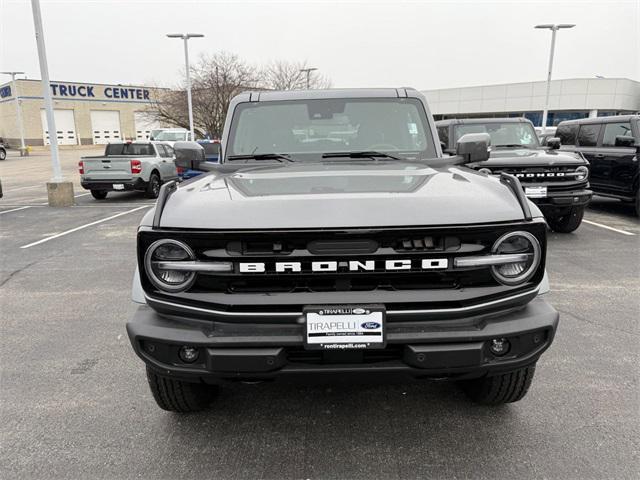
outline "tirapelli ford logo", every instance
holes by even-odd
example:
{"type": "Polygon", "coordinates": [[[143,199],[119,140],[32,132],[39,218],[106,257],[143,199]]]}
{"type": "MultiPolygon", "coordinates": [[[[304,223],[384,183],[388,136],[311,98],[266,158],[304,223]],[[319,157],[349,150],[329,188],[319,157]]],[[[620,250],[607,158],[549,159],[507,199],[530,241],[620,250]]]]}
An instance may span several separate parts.
{"type": "Polygon", "coordinates": [[[361,324],[361,327],[365,329],[377,329],[382,325],[376,322],[365,322],[361,324]]]}

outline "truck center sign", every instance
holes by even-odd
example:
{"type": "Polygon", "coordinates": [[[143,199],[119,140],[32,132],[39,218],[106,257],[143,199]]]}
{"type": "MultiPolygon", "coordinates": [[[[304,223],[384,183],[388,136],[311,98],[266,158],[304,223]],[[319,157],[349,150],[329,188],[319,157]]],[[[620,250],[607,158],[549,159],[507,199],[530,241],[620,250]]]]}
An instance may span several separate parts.
{"type": "Polygon", "coordinates": [[[98,86],[92,85],[51,83],[51,88],[53,96],[58,97],[95,98],[117,99],[124,100],[150,100],[148,89],[132,87],[98,86]]]}

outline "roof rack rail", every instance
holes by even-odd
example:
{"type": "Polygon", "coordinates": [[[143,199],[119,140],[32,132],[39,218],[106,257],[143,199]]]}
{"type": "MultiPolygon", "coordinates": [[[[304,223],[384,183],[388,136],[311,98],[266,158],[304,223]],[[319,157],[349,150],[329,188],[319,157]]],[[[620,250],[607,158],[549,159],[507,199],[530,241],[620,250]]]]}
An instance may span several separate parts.
{"type": "Polygon", "coordinates": [[[160,223],[162,214],[165,206],[168,200],[172,193],[174,193],[177,188],[177,183],[173,180],[162,185],[159,192],[157,200],[156,205],[152,226],[153,229],[157,229],[160,228],[160,223]]]}
{"type": "Polygon", "coordinates": [[[521,185],[517,177],[513,175],[502,172],[500,176],[500,181],[508,186],[518,201],[522,210],[524,217],[526,221],[532,221],[532,216],[527,197],[525,195],[521,185]]]}

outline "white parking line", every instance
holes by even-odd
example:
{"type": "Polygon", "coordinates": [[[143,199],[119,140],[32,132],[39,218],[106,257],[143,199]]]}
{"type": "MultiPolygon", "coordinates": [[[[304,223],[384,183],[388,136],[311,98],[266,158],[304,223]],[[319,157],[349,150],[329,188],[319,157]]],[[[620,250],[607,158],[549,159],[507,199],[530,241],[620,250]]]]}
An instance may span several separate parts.
{"type": "Polygon", "coordinates": [[[40,240],[20,247],[22,249],[29,248],[49,241],[81,230],[110,220],[149,207],[145,205],[110,216],[103,219],[99,220],[86,224],[80,226],[45,238],[40,240]]]}
{"type": "Polygon", "coordinates": [[[0,211],[0,215],[7,213],[13,212],[26,209],[31,208],[31,206],[24,206],[22,207],[16,208],[8,210],[2,211],[0,211]]]}
{"type": "Polygon", "coordinates": [[[3,193],[9,193],[23,190],[28,189],[43,187],[42,185],[34,185],[30,186],[26,186],[12,189],[6,190],[5,189],[3,193]]]}
{"type": "Polygon", "coordinates": [[[636,235],[634,233],[619,229],[602,224],[595,222],[583,219],[583,222],[588,224],[602,228],[619,233],[625,235],[632,236],[636,235]]]}

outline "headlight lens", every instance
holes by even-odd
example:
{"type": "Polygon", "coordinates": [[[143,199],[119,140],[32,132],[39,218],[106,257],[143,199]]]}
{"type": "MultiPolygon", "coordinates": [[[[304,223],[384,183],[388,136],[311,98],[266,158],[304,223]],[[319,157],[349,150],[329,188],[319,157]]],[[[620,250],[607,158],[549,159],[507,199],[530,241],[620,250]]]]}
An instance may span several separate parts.
{"type": "Polygon", "coordinates": [[[540,245],[535,236],[528,232],[520,231],[508,233],[499,238],[494,244],[492,248],[492,254],[527,254],[527,261],[497,265],[492,267],[492,273],[497,280],[503,284],[508,285],[517,285],[525,282],[534,274],[541,260],[541,252],[540,245]]]}
{"type": "Polygon", "coordinates": [[[588,167],[584,166],[580,166],[575,169],[576,174],[576,180],[581,181],[583,181],[587,179],[589,174],[589,170],[588,167]]]}
{"type": "Polygon", "coordinates": [[[145,254],[145,268],[148,278],[157,288],[170,292],[177,292],[185,290],[191,286],[195,280],[196,273],[192,271],[172,270],[162,268],[161,262],[166,261],[174,261],[195,260],[195,255],[189,246],[177,240],[164,239],[157,241],[150,245],[145,254]]]}

